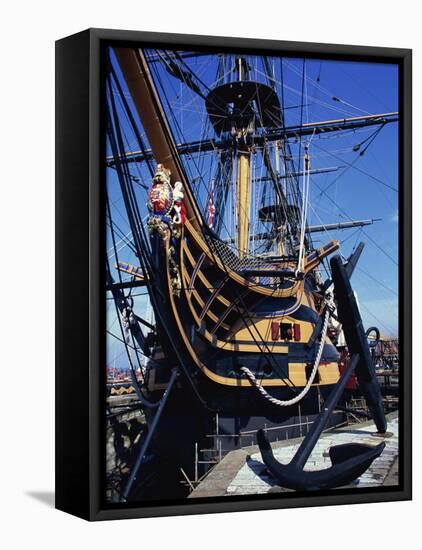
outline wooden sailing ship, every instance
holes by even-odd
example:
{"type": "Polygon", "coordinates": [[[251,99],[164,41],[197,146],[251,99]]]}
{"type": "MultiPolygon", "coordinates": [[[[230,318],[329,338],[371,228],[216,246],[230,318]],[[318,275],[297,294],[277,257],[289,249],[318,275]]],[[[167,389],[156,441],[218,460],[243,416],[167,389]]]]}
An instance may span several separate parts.
{"type": "MultiPolygon", "coordinates": [[[[286,128],[283,107],[271,78],[257,78],[246,55],[232,55],[229,76],[204,93],[179,51],[147,55],[143,49],[122,47],[113,51],[133,103],[131,107],[117,87],[140,145],[138,153],[128,152],[119,125],[119,116],[111,83],[109,87],[108,136],[112,152],[107,164],[117,171],[138,262],[134,264],[117,260],[118,273],[131,275],[130,282],[115,281],[108,266],[108,288],[112,293],[124,327],[138,349],[148,358],[143,371],[144,383],[140,385],[134,375],[140,400],[144,404],[151,434],[149,444],[166,472],[179,477],[182,470],[189,479],[198,476],[192,456],[196,444],[205,449],[211,438],[224,438],[224,451],[256,442],[257,429],[265,427],[268,440],[302,435],[303,423],[313,423],[324,401],[340,381],[339,356],[336,345],[341,329],[337,319],[332,280],[324,280],[319,269],[322,263],[339,248],[339,241],[330,239],[319,247],[312,244],[311,235],[322,228],[307,225],[308,189],[312,158],[307,143],[301,150],[300,170],[293,162],[288,144],[289,136],[308,136],[309,141],[320,132],[335,132],[372,125],[378,127],[397,120],[397,113],[356,117],[302,125],[298,128],[286,128]],[[162,60],[168,71],[201,97],[215,138],[191,143],[177,144],[151,72],[151,63],[162,60]],[[200,207],[182,157],[199,150],[218,151],[222,172],[229,163],[236,202],[232,213],[234,232],[222,238],[218,182],[210,182],[204,208],[200,207]],[[251,233],[251,188],[253,159],[259,154],[273,188],[273,203],[260,205],[253,214],[267,230],[260,234],[251,233]],[[147,200],[149,213],[146,222],[141,220],[128,166],[132,162],[149,162],[151,177],[147,200]],[[150,323],[138,316],[125,289],[146,286],[156,322],[150,323]],[[272,242],[271,250],[256,254],[249,245],[255,240],[272,242]],[[276,149],[275,159],[271,158],[269,144],[276,149]],[[284,160],[283,174],[277,162],[284,160]]],[[[141,498],[149,494],[136,470],[124,498],[141,498]]],[[[119,87],[116,70],[110,62],[108,80],[119,87]]],[[[361,251],[361,247],[347,262],[350,276],[361,251]]],[[[337,227],[360,227],[371,221],[347,221],[337,227]]],[[[205,473],[212,460],[210,452],[207,460],[202,460],[201,473],[205,473]]],[[[329,425],[340,421],[341,412],[330,416],[329,425]]]]}

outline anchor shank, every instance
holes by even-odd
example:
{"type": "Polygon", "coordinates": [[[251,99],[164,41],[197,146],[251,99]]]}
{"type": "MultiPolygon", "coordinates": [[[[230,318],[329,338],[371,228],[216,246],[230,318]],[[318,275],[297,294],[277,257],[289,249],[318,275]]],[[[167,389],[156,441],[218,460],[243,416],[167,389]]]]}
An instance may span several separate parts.
{"type": "Polygon", "coordinates": [[[356,374],[359,388],[365,399],[379,433],[385,433],[387,428],[380,386],[376,376],[375,368],[368,344],[367,339],[357,301],[349,280],[348,267],[344,265],[340,256],[334,256],[330,262],[337,306],[338,318],[341,323],[348,349],[350,354],[359,353],[360,359],[356,369],[356,374]]]}
{"type": "Polygon", "coordinates": [[[349,364],[342,374],[336,386],[333,390],[324,404],[324,407],[320,414],[314,422],[311,429],[305,437],[292,460],[296,467],[302,469],[306,463],[327,422],[330,415],[336,407],[340,397],[344,390],[347,382],[351,374],[358,364],[359,358],[359,354],[354,354],[351,358],[349,364]]]}

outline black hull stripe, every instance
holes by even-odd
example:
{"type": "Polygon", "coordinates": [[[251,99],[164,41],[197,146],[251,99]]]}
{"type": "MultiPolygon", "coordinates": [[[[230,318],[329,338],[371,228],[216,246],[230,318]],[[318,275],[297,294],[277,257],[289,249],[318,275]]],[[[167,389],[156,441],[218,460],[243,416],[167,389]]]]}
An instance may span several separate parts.
{"type": "Polygon", "coordinates": [[[189,291],[192,291],[195,280],[198,272],[205,258],[205,253],[202,253],[198,260],[198,261],[193,271],[189,284],[189,291]]]}
{"type": "Polygon", "coordinates": [[[204,320],[203,319],[211,305],[217,295],[221,290],[228,280],[229,278],[227,275],[222,281],[219,286],[215,289],[204,306],[203,309],[200,314],[200,320],[204,320]]]}

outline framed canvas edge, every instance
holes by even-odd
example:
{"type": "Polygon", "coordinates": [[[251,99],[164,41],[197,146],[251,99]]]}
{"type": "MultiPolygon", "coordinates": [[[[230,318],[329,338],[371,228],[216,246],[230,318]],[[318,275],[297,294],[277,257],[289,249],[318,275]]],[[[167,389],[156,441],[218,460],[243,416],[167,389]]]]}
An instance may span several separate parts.
{"type": "Polygon", "coordinates": [[[90,41],[89,53],[90,75],[89,98],[89,217],[89,292],[90,296],[89,305],[89,449],[87,459],[89,466],[89,513],[84,519],[101,520],[195,514],[351,504],[406,500],[412,499],[411,414],[411,305],[412,296],[411,283],[411,180],[412,138],[411,134],[412,98],[412,51],[408,49],[311,43],[177,34],[99,29],[89,29],[90,41]],[[279,50],[299,55],[307,54],[347,57],[377,58],[381,61],[394,60],[401,66],[403,87],[401,108],[403,113],[400,125],[402,172],[402,189],[399,222],[400,226],[400,261],[403,267],[400,285],[401,295],[402,318],[405,326],[400,328],[401,345],[406,373],[402,385],[403,406],[400,424],[400,444],[402,448],[403,462],[400,467],[402,472],[402,489],[379,492],[375,491],[360,493],[302,496],[286,499],[202,502],[161,506],[142,506],[119,508],[103,508],[101,495],[103,466],[101,462],[102,454],[100,449],[102,429],[101,402],[103,394],[99,346],[101,325],[102,299],[101,287],[98,283],[101,278],[101,266],[99,254],[95,254],[101,239],[101,187],[102,175],[100,165],[101,151],[100,98],[101,82],[100,51],[102,42],[108,41],[147,43],[151,42],[175,45],[180,44],[198,46],[279,50]]]}
{"type": "Polygon", "coordinates": [[[187,34],[144,31],[119,30],[96,28],[90,28],[89,31],[94,40],[101,41],[117,41],[131,43],[154,43],[166,45],[185,45],[212,48],[227,48],[263,50],[278,50],[284,53],[318,55],[340,56],[345,57],[351,56],[355,57],[376,57],[380,59],[394,58],[398,60],[411,56],[412,50],[404,48],[338,44],[294,41],[289,41],[270,39],[187,34]]]}

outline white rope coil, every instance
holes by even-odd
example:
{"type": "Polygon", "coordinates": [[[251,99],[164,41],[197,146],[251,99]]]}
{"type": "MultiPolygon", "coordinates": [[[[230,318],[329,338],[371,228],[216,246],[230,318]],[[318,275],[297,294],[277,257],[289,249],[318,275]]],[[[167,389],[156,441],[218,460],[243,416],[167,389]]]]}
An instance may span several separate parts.
{"type": "Polygon", "coordinates": [[[260,393],[263,397],[271,403],[277,406],[284,407],[293,405],[299,402],[305,397],[314,381],[318,369],[324,346],[328,327],[329,315],[330,313],[327,307],[325,314],[321,335],[321,340],[311,373],[306,385],[300,393],[290,400],[280,400],[272,396],[260,385],[252,372],[245,366],[240,367],[240,369],[246,376],[250,382],[260,393]]]}

